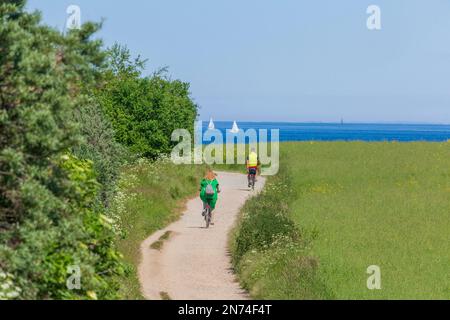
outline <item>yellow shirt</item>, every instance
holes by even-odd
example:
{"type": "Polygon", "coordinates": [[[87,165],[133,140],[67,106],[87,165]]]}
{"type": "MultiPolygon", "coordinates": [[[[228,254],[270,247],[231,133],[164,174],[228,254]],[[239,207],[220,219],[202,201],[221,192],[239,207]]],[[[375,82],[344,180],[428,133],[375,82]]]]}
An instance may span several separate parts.
{"type": "Polygon", "coordinates": [[[256,152],[251,152],[253,153],[250,153],[248,160],[248,166],[251,167],[257,167],[258,165],[258,156],[256,152]]]}

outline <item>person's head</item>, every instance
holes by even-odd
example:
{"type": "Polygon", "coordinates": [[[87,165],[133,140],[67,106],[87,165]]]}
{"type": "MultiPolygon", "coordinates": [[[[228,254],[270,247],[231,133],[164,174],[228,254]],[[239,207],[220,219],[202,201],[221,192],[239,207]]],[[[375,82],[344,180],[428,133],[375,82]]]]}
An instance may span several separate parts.
{"type": "Polygon", "coordinates": [[[250,151],[252,153],[256,153],[256,148],[252,147],[250,151]]]}
{"type": "Polygon", "coordinates": [[[208,180],[214,180],[216,178],[216,174],[210,169],[208,169],[206,173],[205,178],[208,180]]]}

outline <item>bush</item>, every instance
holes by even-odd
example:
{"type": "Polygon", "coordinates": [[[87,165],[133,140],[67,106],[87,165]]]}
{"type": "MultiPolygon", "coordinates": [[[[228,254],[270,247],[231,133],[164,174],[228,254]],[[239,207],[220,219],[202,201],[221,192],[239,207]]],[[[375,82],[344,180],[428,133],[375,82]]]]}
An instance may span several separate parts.
{"type": "MultiPolygon", "coordinates": [[[[116,281],[124,272],[119,252],[115,249],[118,235],[123,235],[120,218],[125,208],[121,201],[123,193],[115,193],[119,172],[125,161],[143,155],[155,160],[172,149],[171,134],[175,128],[189,128],[192,132],[198,109],[189,97],[189,85],[180,81],[172,81],[161,71],[146,79],[140,75],[144,64],[139,58],[132,63],[128,50],[116,45],[108,54],[102,50],[102,42],[90,38],[100,28],[99,24],[85,23],[80,30],[69,31],[66,35],[41,24],[40,13],[28,13],[24,11],[25,1],[19,0],[0,1],[0,133],[0,299],[106,299],[118,297],[119,285],[116,281]],[[80,290],[69,290],[66,286],[69,266],[79,266],[82,276],[80,290]]],[[[189,176],[185,185],[172,185],[173,201],[192,193],[192,189],[184,190],[197,178],[189,176]]],[[[152,207],[151,227],[159,226],[172,218],[161,211],[159,217],[152,207]]],[[[165,209],[167,196],[161,206],[165,209]]]]}
{"type": "Polygon", "coordinates": [[[89,37],[99,28],[93,24],[85,24],[82,29],[63,36],[57,31],[40,24],[40,16],[36,13],[30,14],[23,11],[21,7],[1,2],[0,7],[0,37],[2,41],[0,59],[1,86],[0,91],[0,196],[0,269],[14,278],[14,285],[21,289],[19,299],[106,298],[114,297],[116,292],[113,277],[121,272],[108,224],[97,201],[99,186],[92,168],[92,163],[65,154],[81,142],[81,136],[73,117],[73,109],[88,102],[87,89],[95,85],[98,78],[97,68],[102,61],[99,41],[90,41],[89,37]],[[82,270],[82,291],[71,291],[66,288],[67,268],[71,265],[79,265],[82,270]]]}
{"type": "Polygon", "coordinates": [[[83,142],[74,149],[74,153],[80,158],[93,160],[94,169],[97,174],[101,187],[100,193],[102,202],[108,207],[110,200],[114,193],[121,166],[125,164],[130,158],[130,156],[122,145],[115,141],[115,133],[110,122],[105,116],[100,107],[92,103],[78,108],[75,112],[74,119],[79,123],[83,137],[83,142]]]}
{"type": "MultiPolygon", "coordinates": [[[[100,187],[93,169],[92,162],[87,160],[80,160],[73,156],[66,156],[61,165],[64,170],[69,173],[68,176],[72,183],[73,211],[78,213],[81,218],[80,235],[80,239],[73,238],[77,242],[68,246],[77,248],[72,254],[79,257],[77,261],[73,261],[71,265],[80,265],[82,272],[82,291],[76,295],[84,294],[88,296],[93,292],[98,297],[104,299],[117,298],[118,284],[115,277],[123,275],[123,266],[120,261],[122,256],[115,248],[115,234],[113,231],[113,221],[109,219],[97,200],[98,190],[100,187]]],[[[64,256],[61,249],[55,251],[57,260],[64,256]]],[[[56,264],[50,262],[50,266],[56,264]]],[[[48,256],[52,256],[51,251],[48,256]]],[[[70,258],[69,254],[66,258],[70,258]]]]}
{"type": "Polygon", "coordinates": [[[162,154],[168,154],[175,145],[171,140],[171,134],[176,129],[187,129],[193,132],[193,125],[197,115],[197,107],[190,98],[189,84],[178,80],[172,81],[165,76],[165,70],[156,73],[151,77],[142,77],[141,73],[144,63],[139,58],[131,62],[129,50],[120,46],[116,45],[109,52],[109,72],[106,78],[106,85],[99,90],[97,94],[99,103],[113,124],[117,141],[128,147],[132,153],[136,153],[144,157],[155,159],[162,154]]]}
{"type": "Polygon", "coordinates": [[[0,300],[7,300],[14,299],[20,296],[20,294],[22,290],[14,284],[14,276],[11,274],[3,272],[1,268],[0,270],[0,300]]]}
{"type": "Polygon", "coordinates": [[[80,160],[72,156],[66,155],[61,158],[56,174],[66,177],[60,181],[65,188],[64,196],[66,203],[50,214],[44,210],[47,208],[38,201],[46,194],[45,190],[35,185],[24,186],[28,207],[34,209],[30,217],[13,229],[3,233],[0,255],[4,264],[3,269],[16,276],[16,285],[22,289],[21,298],[28,299],[74,299],[87,298],[93,293],[100,298],[116,298],[117,286],[114,280],[115,275],[122,274],[122,267],[119,261],[120,256],[114,249],[114,238],[109,221],[102,213],[102,209],[96,205],[97,192],[99,185],[97,181],[90,161],[80,160]],[[68,276],[68,267],[75,265],[80,267],[82,275],[82,290],[69,290],[66,286],[66,280],[68,276]],[[18,242],[15,247],[2,245],[8,240],[18,242]]]}

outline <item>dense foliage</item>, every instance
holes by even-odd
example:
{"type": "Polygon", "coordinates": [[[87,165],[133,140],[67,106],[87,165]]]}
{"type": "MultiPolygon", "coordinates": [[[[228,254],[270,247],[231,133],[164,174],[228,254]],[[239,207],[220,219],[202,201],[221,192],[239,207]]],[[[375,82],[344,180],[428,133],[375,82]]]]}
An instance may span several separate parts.
{"type": "Polygon", "coordinates": [[[21,290],[20,298],[71,298],[98,297],[105,298],[115,296],[113,276],[122,272],[113,243],[113,235],[102,216],[103,209],[97,203],[99,185],[91,162],[70,156],[70,150],[83,140],[73,115],[77,107],[86,103],[88,99],[85,88],[96,83],[98,76],[95,68],[103,60],[99,54],[100,42],[87,40],[98,26],[87,23],[82,30],[63,36],[56,31],[40,24],[40,15],[21,12],[17,6],[3,3],[0,7],[0,36],[1,40],[0,69],[1,78],[0,84],[0,186],[0,268],[13,276],[14,282],[21,290]],[[81,290],[70,290],[66,287],[67,269],[71,265],[77,265],[82,270],[83,286],[81,290]]]}
{"type": "Polygon", "coordinates": [[[118,177],[121,166],[130,160],[130,156],[125,147],[118,143],[115,139],[115,133],[110,122],[105,116],[101,108],[96,104],[92,102],[81,106],[75,110],[74,118],[79,124],[82,135],[84,139],[81,144],[74,148],[74,153],[81,158],[93,160],[94,169],[98,176],[97,178],[101,185],[100,196],[104,204],[108,207],[115,190],[115,184],[118,177]]]}
{"type": "Polygon", "coordinates": [[[174,145],[170,138],[173,130],[180,128],[193,130],[193,124],[197,116],[197,107],[190,98],[189,84],[176,80],[172,81],[165,74],[165,70],[158,71],[150,77],[142,77],[142,68],[145,62],[139,59],[131,60],[128,50],[116,44],[109,52],[109,61],[110,69],[106,85],[98,93],[99,102],[109,117],[116,132],[117,141],[128,147],[133,152],[149,158],[155,158],[162,153],[169,153],[174,145]]]}
{"type": "Polygon", "coordinates": [[[63,34],[42,24],[40,14],[24,12],[24,1],[0,1],[0,288],[0,299],[105,299],[118,297],[119,287],[117,279],[123,276],[122,260],[116,248],[117,234],[109,207],[121,167],[126,161],[135,157],[130,150],[153,158],[169,149],[171,127],[190,128],[196,115],[196,107],[189,98],[188,85],[178,81],[170,81],[159,74],[151,78],[142,78],[137,68],[142,67],[139,61],[129,64],[129,57],[117,65],[116,53],[127,53],[126,49],[118,47],[109,52],[102,50],[102,41],[90,39],[101,25],[88,23],[80,29],[63,34]],[[80,268],[81,274],[81,288],[72,291],[66,284],[72,265],[80,268]],[[122,126],[129,129],[130,136],[125,135],[122,126]],[[116,113],[127,117],[114,117],[116,113]]]}

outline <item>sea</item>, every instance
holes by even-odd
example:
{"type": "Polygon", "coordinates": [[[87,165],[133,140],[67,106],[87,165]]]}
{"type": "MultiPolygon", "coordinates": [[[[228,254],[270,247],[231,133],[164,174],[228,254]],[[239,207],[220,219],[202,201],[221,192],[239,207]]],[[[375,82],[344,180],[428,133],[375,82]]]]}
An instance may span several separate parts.
{"type": "MultiPolygon", "coordinates": [[[[417,141],[444,142],[450,140],[450,125],[428,124],[397,124],[331,123],[300,123],[278,122],[238,122],[239,129],[244,130],[253,129],[257,130],[262,129],[268,130],[268,138],[270,142],[270,129],[279,129],[279,138],[281,142],[296,141],[387,141],[410,142],[417,141]]],[[[234,122],[222,121],[215,121],[215,129],[220,130],[225,137],[226,131],[232,128],[234,122]]],[[[208,122],[203,122],[203,130],[207,131],[208,122]]]]}

